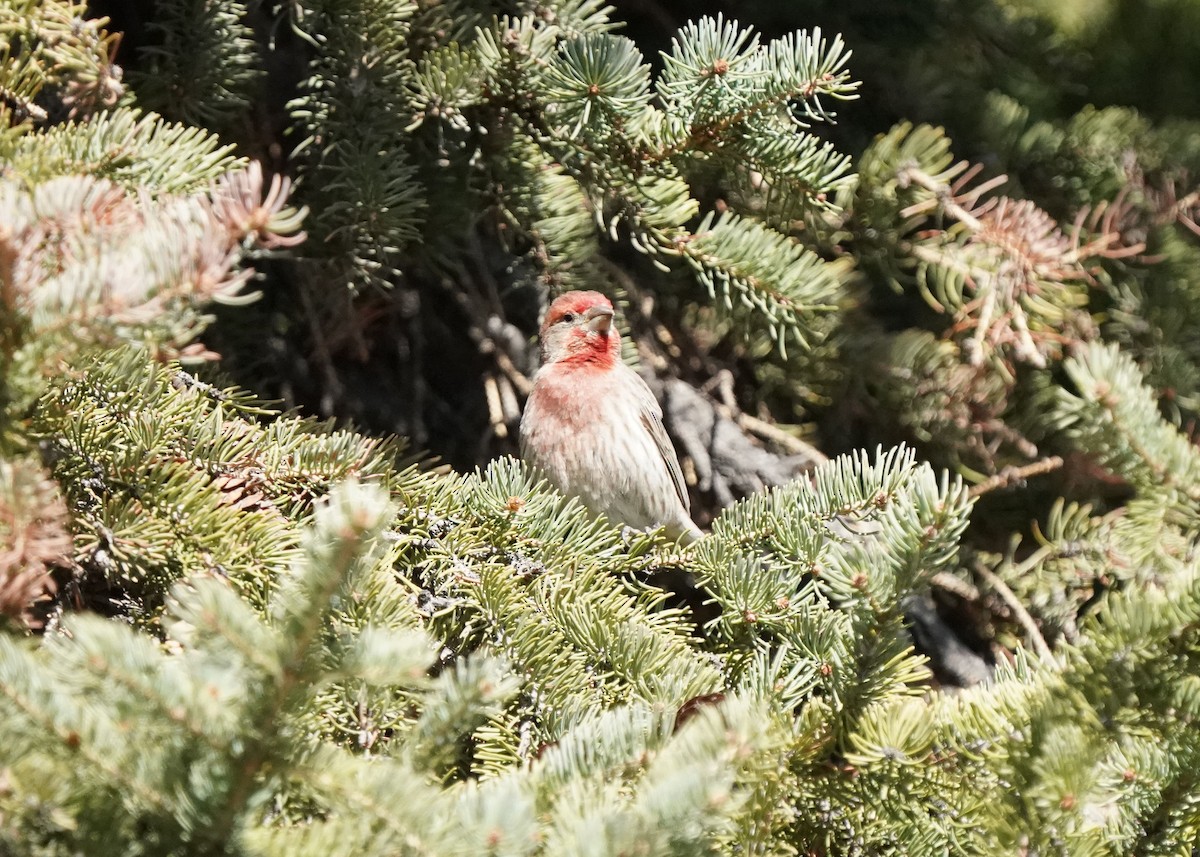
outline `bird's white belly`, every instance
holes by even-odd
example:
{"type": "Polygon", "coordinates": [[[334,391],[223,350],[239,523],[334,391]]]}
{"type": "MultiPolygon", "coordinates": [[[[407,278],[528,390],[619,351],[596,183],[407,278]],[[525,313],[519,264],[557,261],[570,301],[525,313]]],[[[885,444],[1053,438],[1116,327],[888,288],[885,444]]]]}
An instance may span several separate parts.
{"type": "Polygon", "coordinates": [[[522,443],[524,457],[544,471],[554,485],[564,494],[577,497],[590,509],[615,523],[637,528],[647,528],[674,521],[672,504],[676,502],[674,486],[662,456],[649,432],[643,430],[640,412],[626,403],[608,399],[574,410],[540,408],[538,402],[531,400],[523,420],[522,443]]]}

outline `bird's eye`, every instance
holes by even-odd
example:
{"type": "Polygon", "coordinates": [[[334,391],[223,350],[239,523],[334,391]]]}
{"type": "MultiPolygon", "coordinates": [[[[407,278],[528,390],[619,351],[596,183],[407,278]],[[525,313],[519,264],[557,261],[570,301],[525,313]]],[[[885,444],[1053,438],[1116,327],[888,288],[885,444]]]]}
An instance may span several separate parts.
{"type": "Polygon", "coordinates": [[[562,316],[561,321],[567,323],[573,323],[577,316],[573,313],[567,313],[562,316]]]}

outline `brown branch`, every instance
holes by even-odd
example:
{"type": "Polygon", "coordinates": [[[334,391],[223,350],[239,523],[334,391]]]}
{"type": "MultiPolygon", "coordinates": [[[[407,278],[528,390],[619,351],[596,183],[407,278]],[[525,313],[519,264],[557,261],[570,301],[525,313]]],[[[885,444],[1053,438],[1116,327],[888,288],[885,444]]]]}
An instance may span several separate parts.
{"type": "MultiPolygon", "coordinates": [[[[982,224],[974,214],[962,205],[954,195],[952,188],[946,182],[941,181],[916,167],[908,167],[898,171],[897,178],[903,183],[909,183],[917,185],[936,195],[939,202],[946,212],[975,233],[982,228],[982,224]]],[[[973,172],[967,169],[967,162],[961,162],[951,169],[967,171],[969,176],[973,172]]]]}
{"type": "Polygon", "coordinates": [[[1050,456],[1023,466],[1007,467],[984,481],[972,487],[969,492],[969,496],[974,499],[998,489],[1003,489],[1022,482],[1033,476],[1043,475],[1063,467],[1064,461],[1060,456],[1050,456]]]}
{"type": "Polygon", "coordinates": [[[1032,616],[1021,603],[1012,590],[998,575],[981,562],[977,560],[973,565],[974,570],[1001,599],[1012,612],[1013,616],[1022,627],[1033,647],[1044,660],[1053,662],[1054,657],[1053,653],[1032,616]]]}
{"type": "Polygon", "coordinates": [[[979,589],[970,583],[948,572],[938,572],[931,578],[930,583],[933,587],[957,596],[968,602],[978,602],[981,596],[979,589]]]}

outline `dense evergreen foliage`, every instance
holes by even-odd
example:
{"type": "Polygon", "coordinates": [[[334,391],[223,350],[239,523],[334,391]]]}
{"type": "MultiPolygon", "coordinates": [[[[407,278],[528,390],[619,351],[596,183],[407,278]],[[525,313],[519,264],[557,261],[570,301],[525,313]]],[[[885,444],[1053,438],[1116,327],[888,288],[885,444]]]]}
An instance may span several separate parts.
{"type": "Polygon", "coordinates": [[[961,2],[748,4],[617,4],[591,0],[293,0],[289,2],[0,0],[0,853],[24,855],[606,854],[1191,855],[1200,832],[1200,455],[1193,438],[1200,392],[1200,109],[1195,98],[1200,12],[1193,2],[961,2]],[[547,297],[578,286],[603,290],[619,305],[627,352],[660,394],[706,537],[689,548],[594,517],[510,456],[534,365],[532,333],[547,297]]]}

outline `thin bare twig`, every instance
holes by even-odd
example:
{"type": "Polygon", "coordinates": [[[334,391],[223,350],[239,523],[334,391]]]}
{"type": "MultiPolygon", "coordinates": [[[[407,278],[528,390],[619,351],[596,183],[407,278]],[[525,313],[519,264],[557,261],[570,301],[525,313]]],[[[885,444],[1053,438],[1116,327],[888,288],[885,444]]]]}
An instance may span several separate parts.
{"type": "Polygon", "coordinates": [[[518,369],[507,354],[502,350],[498,348],[491,352],[497,366],[511,384],[522,397],[527,397],[532,392],[533,384],[532,380],[518,369]]]}
{"type": "Polygon", "coordinates": [[[1050,456],[1023,466],[1017,467],[1007,467],[970,489],[969,495],[973,499],[996,490],[1006,488],[1024,481],[1031,477],[1055,471],[1063,466],[1064,462],[1060,456],[1050,456]]]}
{"type": "Polygon", "coordinates": [[[931,586],[959,597],[968,602],[978,602],[981,596],[979,589],[970,583],[948,572],[938,572],[930,580],[931,586]]]}
{"type": "MultiPolygon", "coordinates": [[[[775,444],[792,454],[805,456],[815,464],[827,461],[828,457],[815,447],[772,424],[741,411],[728,414],[743,429],[775,444]]],[[[723,405],[717,404],[716,409],[720,413],[731,410],[723,405]]]]}
{"type": "Polygon", "coordinates": [[[973,565],[974,570],[1001,599],[1012,612],[1014,617],[1024,630],[1033,647],[1044,660],[1054,661],[1053,653],[1032,616],[1021,603],[1015,594],[999,576],[984,564],[977,560],[973,565]]]}
{"type": "Polygon", "coordinates": [[[493,431],[496,436],[503,439],[508,437],[508,429],[500,392],[495,375],[488,373],[484,379],[484,388],[490,423],[493,431]]]}

